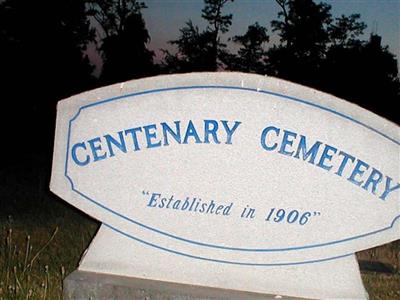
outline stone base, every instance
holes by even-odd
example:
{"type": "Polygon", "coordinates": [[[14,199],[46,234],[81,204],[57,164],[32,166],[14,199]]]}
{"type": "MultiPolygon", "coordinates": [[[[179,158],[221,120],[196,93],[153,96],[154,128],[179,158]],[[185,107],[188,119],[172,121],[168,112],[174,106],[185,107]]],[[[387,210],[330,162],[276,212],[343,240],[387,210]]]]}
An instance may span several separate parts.
{"type": "Polygon", "coordinates": [[[238,299],[260,300],[275,299],[299,299],[301,298],[286,297],[278,295],[265,295],[256,293],[244,292],[197,286],[134,278],[128,277],[105,274],[81,271],[75,271],[64,279],[64,300],[108,300],[112,299],[123,300],[178,300],[221,299],[231,300],[238,299]]]}
{"type": "MultiPolygon", "coordinates": [[[[229,291],[252,292],[257,296],[262,295],[265,300],[268,294],[270,298],[276,295],[281,295],[306,299],[369,299],[363,286],[358,264],[355,255],[322,262],[296,265],[263,267],[243,266],[204,261],[170,253],[129,239],[106,226],[102,225],[98,233],[85,253],[79,265],[79,271],[110,276],[115,275],[119,278],[127,279],[129,283],[137,277],[146,282],[157,282],[153,287],[166,282],[172,283],[179,295],[187,291],[186,287],[202,287],[208,298],[201,293],[197,298],[171,296],[169,299],[214,299],[212,295],[223,299],[221,292],[229,291]],[[218,293],[210,295],[209,290],[218,289],[218,293]]],[[[149,299],[166,299],[166,297],[153,297],[149,299]]],[[[231,299],[231,294],[224,299],[231,299]]],[[[171,286],[170,283],[162,286],[171,286]]],[[[111,299],[121,298],[116,296],[111,299]]]]}

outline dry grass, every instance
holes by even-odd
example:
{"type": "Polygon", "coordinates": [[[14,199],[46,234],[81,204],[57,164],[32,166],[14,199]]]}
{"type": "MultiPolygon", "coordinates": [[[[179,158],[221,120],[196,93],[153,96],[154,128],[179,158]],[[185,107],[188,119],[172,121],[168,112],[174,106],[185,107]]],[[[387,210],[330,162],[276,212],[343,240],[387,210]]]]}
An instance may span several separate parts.
{"type": "Polygon", "coordinates": [[[362,277],[365,287],[369,294],[371,300],[393,300],[400,299],[400,274],[385,274],[374,272],[370,272],[366,273],[362,272],[362,277]]]}
{"type": "MultiPolygon", "coordinates": [[[[0,300],[13,299],[36,299],[45,300],[62,299],[62,279],[76,268],[81,255],[87,246],[96,231],[98,224],[68,207],[64,206],[62,210],[55,210],[54,214],[44,222],[40,217],[34,226],[30,218],[1,220],[0,269],[0,300]]],[[[400,265],[399,261],[400,241],[359,253],[358,257],[361,263],[363,281],[371,299],[382,299],[389,300],[400,299],[400,265]]]]}
{"type": "Polygon", "coordinates": [[[31,243],[31,239],[30,234],[26,236],[24,246],[14,240],[13,228],[9,228],[7,231],[4,244],[2,248],[0,261],[2,266],[0,276],[0,299],[56,299],[54,296],[60,295],[61,284],[65,274],[64,267],[60,267],[59,273],[55,273],[47,264],[43,265],[39,263],[42,254],[45,253],[58,232],[58,228],[56,228],[47,241],[36,250],[31,243]]]}
{"type": "MultiPolygon", "coordinates": [[[[19,172],[3,172],[8,176],[0,176],[0,229],[0,300],[16,299],[26,299],[51,300],[62,299],[62,279],[76,268],[80,258],[98,228],[98,223],[78,212],[46,191],[48,179],[44,173],[35,173],[37,169],[32,168],[33,176],[25,167],[19,172]],[[26,199],[35,199],[30,202],[26,199]]],[[[361,263],[362,277],[371,300],[376,299],[395,300],[400,299],[400,241],[362,252],[357,255],[361,263]]]]}
{"type": "Polygon", "coordinates": [[[362,272],[362,278],[371,300],[376,299],[395,300],[400,299],[400,242],[399,240],[392,243],[364,251],[357,254],[362,272]]]}
{"type": "Polygon", "coordinates": [[[1,222],[0,242],[0,300],[29,300],[51,300],[62,299],[62,280],[77,267],[80,257],[96,231],[97,224],[90,220],[71,211],[60,218],[51,226],[39,223],[37,227],[32,227],[20,220],[1,222]]]}

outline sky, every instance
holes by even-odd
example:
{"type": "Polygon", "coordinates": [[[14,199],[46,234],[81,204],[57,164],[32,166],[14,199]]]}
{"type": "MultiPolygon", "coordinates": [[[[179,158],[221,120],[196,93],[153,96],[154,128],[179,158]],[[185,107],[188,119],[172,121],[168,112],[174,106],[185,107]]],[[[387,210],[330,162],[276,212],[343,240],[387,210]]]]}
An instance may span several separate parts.
{"type": "MultiPolygon", "coordinates": [[[[202,30],[206,28],[206,23],[201,17],[201,11],[204,6],[203,0],[143,0],[148,7],[142,11],[151,40],[147,47],[156,53],[155,61],[160,62],[162,55],[161,49],[175,50],[166,42],[179,38],[179,29],[182,28],[189,19],[202,30]]],[[[366,23],[367,27],[362,38],[367,40],[373,31],[382,36],[382,45],[389,45],[389,50],[399,58],[400,54],[400,0],[326,0],[322,2],[326,2],[332,6],[331,12],[333,17],[338,17],[342,15],[349,15],[355,13],[360,13],[362,21],[366,23]]],[[[224,13],[233,13],[232,25],[228,33],[223,36],[223,40],[227,40],[230,37],[244,34],[248,26],[257,22],[267,28],[272,43],[278,41],[277,35],[271,31],[270,22],[278,17],[279,7],[274,0],[236,0],[232,3],[228,3],[224,9],[224,13]]],[[[93,57],[96,65],[99,65],[99,58],[93,57]]]]}

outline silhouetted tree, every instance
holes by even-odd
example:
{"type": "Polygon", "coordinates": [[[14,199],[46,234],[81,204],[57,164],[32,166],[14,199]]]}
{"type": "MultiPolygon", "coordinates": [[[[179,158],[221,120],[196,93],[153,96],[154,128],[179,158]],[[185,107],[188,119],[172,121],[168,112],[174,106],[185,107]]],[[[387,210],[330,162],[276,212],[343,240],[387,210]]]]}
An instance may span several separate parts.
{"type": "Polygon", "coordinates": [[[264,63],[266,52],[264,49],[263,44],[269,41],[269,37],[267,34],[267,29],[256,22],[255,24],[249,26],[246,33],[241,36],[233,36],[232,41],[240,46],[237,54],[231,54],[226,57],[224,62],[228,67],[228,69],[232,70],[245,72],[260,73],[264,72],[265,68],[265,64],[264,63]]]}
{"type": "Polygon", "coordinates": [[[178,40],[168,42],[173,45],[176,45],[178,52],[174,55],[164,49],[165,56],[164,63],[167,67],[169,72],[174,73],[179,72],[202,71],[209,69],[212,64],[212,47],[210,33],[207,31],[200,32],[198,27],[193,24],[192,21],[188,21],[185,27],[180,29],[180,36],[178,40]]]}
{"type": "Polygon", "coordinates": [[[350,91],[354,82],[360,79],[360,56],[366,42],[359,39],[366,27],[365,23],[359,21],[361,15],[357,14],[353,14],[348,17],[342,15],[340,18],[336,18],[334,23],[330,24],[328,31],[330,38],[329,49],[328,47],[320,74],[322,80],[320,88],[340,96],[347,98],[352,95],[344,91],[350,91]]]}
{"type": "Polygon", "coordinates": [[[124,32],[127,22],[127,18],[132,14],[140,14],[141,9],[147,8],[145,4],[146,3],[135,0],[88,0],[89,14],[94,17],[94,18],[103,31],[104,34],[108,37],[112,35],[116,35],[121,34],[124,32]]]}
{"type": "Polygon", "coordinates": [[[392,53],[390,53],[388,47],[381,47],[381,37],[372,33],[369,42],[352,43],[352,46],[337,46],[333,47],[328,51],[323,72],[324,82],[323,89],[345,99],[356,103],[396,122],[400,124],[400,117],[397,110],[400,98],[400,85],[398,73],[397,61],[392,53]]]}
{"type": "Polygon", "coordinates": [[[386,108],[399,102],[399,80],[396,60],[386,47],[381,47],[381,37],[372,34],[368,43],[359,39],[367,25],[360,21],[360,14],[354,14],[332,19],[329,5],[322,3],[317,4],[310,0],[276,0],[281,9],[278,15],[280,20],[275,20],[271,23],[273,30],[278,32],[282,42],[268,50],[267,73],[271,74],[320,89],[356,103],[393,120],[399,122],[399,117],[394,110],[386,108]]]}
{"type": "Polygon", "coordinates": [[[2,80],[2,109],[5,114],[13,117],[9,119],[2,118],[1,127],[9,129],[3,132],[3,137],[14,147],[5,147],[3,151],[10,151],[6,163],[20,161],[38,151],[45,149],[51,152],[51,139],[54,133],[53,128],[54,122],[55,104],[60,99],[88,88],[93,85],[93,79],[91,73],[93,69],[85,55],[86,45],[93,37],[83,0],[61,0],[56,2],[48,0],[38,1],[6,0],[0,2],[0,47],[2,54],[0,58],[0,72],[2,80]],[[22,139],[16,128],[24,128],[25,132],[22,139]]]}
{"type": "Polygon", "coordinates": [[[101,34],[105,36],[102,40],[100,48],[103,60],[103,68],[101,78],[104,83],[110,83],[148,76],[154,73],[153,52],[147,49],[147,43],[151,40],[140,11],[146,7],[144,3],[136,0],[92,0],[89,2],[90,12],[101,27],[101,34]]]}
{"type": "Polygon", "coordinates": [[[280,77],[302,83],[309,84],[314,84],[318,79],[318,74],[321,63],[329,41],[329,37],[328,28],[331,22],[330,5],[323,3],[317,4],[311,0],[276,0],[281,9],[278,15],[279,20],[272,21],[271,24],[273,31],[277,31],[280,38],[281,44],[273,47],[268,51],[268,67],[267,72],[280,77]]]}
{"type": "Polygon", "coordinates": [[[353,14],[349,16],[342,15],[340,18],[335,18],[335,22],[330,24],[328,28],[329,38],[330,43],[332,47],[350,47],[360,42],[359,38],[363,33],[367,26],[364,22],[359,21],[360,17],[360,14],[353,14]]]}
{"type": "Polygon", "coordinates": [[[19,83],[27,81],[25,84],[40,82],[47,83],[46,95],[57,97],[62,97],[83,89],[91,79],[92,67],[89,63],[85,52],[87,43],[94,38],[86,12],[84,0],[59,0],[56,6],[53,1],[48,0],[40,1],[29,1],[7,0],[0,3],[0,46],[3,54],[0,58],[2,72],[11,83],[16,79],[19,83]]]}
{"type": "Polygon", "coordinates": [[[177,47],[177,53],[173,54],[166,50],[163,50],[165,55],[164,64],[168,72],[210,71],[216,71],[221,64],[221,58],[227,54],[226,45],[220,39],[220,35],[227,32],[232,22],[232,14],[224,15],[222,11],[224,6],[229,2],[233,2],[233,0],[204,0],[205,6],[202,11],[202,16],[208,23],[206,30],[200,32],[198,27],[194,25],[190,19],[186,24],[186,26],[180,29],[180,35],[178,39],[168,42],[177,47]]]}
{"type": "Polygon", "coordinates": [[[212,60],[210,67],[214,70],[217,70],[219,63],[219,58],[225,54],[226,44],[222,43],[220,39],[220,33],[226,33],[229,29],[232,23],[232,14],[224,15],[222,14],[222,10],[225,4],[229,2],[233,2],[233,0],[204,0],[205,6],[202,11],[202,17],[207,20],[209,24],[207,28],[207,31],[211,39],[211,51],[210,56],[212,60]]]}

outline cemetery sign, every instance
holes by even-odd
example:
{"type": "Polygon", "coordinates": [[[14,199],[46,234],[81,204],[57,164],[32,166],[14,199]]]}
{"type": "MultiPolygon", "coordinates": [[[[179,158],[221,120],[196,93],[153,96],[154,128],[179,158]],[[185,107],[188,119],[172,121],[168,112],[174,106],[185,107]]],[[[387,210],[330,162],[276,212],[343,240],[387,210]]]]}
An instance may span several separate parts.
{"type": "Polygon", "coordinates": [[[274,78],[237,73],[201,73],[163,76],[120,84],[84,93],[59,102],[51,189],[66,201],[92,216],[126,240],[174,257],[180,256],[209,263],[259,267],[284,266],[321,262],[350,255],[358,251],[400,238],[400,189],[399,128],[390,122],[357,106],[321,92],[274,78]]]}

